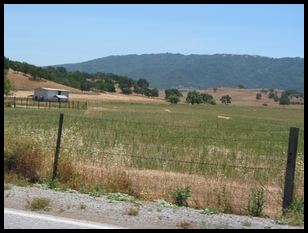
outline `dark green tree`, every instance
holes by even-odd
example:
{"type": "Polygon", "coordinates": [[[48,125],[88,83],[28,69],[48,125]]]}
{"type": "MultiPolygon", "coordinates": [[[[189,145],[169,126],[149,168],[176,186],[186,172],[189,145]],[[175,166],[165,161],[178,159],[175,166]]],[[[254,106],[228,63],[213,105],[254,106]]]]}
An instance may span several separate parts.
{"type": "Polygon", "coordinates": [[[167,101],[173,104],[177,104],[180,100],[180,98],[176,95],[170,95],[169,97],[168,95],[167,101]]]}
{"type": "Polygon", "coordinates": [[[209,103],[213,100],[213,96],[205,93],[201,93],[203,94],[200,94],[204,103],[209,103]]]}
{"type": "Polygon", "coordinates": [[[222,103],[227,104],[231,103],[231,99],[232,99],[229,95],[225,95],[221,97],[220,100],[222,103]]]}
{"type": "Polygon", "coordinates": [[[136,85],[142,88],[148,88],[149,86],[149,82],[145,79],[139,79],[136,84],[138,84],[136,85]]]}
{"type": "Polygon", "coordinates": [[[186,100],[186,102],[191,103],[192,105],[196,103],[197,104],[199,104],[203,102],[202,97],[199,92],[198,92],[194,90],[195,91],[188,92],[186,100]]]}
{"type": "Polygon", "coordinates": [[[179,93],[181,92],[177,89],[173,88],[174,89],[166,89],[165,92],[165,99],[168,99],[169,96],[174,95],[175,95],[180,98],[181,97],[183,97],[182,93],[179,93]]]}

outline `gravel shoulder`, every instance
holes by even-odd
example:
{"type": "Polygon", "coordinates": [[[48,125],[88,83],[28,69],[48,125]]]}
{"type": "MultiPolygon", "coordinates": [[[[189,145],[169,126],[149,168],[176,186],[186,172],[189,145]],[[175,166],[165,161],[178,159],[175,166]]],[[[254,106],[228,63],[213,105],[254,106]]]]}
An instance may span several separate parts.
{"type": "Polygon", "coordinates": [[[124,201],[116,201],[108,199],[107,196],[93,197],[86,194],[82,194],[75,192],[66,192],[34,187],[20,187],[9,184],[9,189],[4,190],[4,207],[22,210],[28,210],[27,205],[35,198],[46,198],[50,200],[50,209],[47,211],[36,211],[39,213],[43,213],[52,215],[101,223],[116,225],[126,228],[141,229],[172,229],[176,228],[219,229],[289,229],[303,229],[303,227],[299,227],[275,224],[275,221],[271,219],[254,217],[225,214],[217,214],[209,215],[201,214],[202,210],[198,210],[185,207],[164,207],[157,202],[151,202],[139,201],[136,203],[124,201]],[[136,215],[130,213],[130,210],[138,208],[136,215]]]}

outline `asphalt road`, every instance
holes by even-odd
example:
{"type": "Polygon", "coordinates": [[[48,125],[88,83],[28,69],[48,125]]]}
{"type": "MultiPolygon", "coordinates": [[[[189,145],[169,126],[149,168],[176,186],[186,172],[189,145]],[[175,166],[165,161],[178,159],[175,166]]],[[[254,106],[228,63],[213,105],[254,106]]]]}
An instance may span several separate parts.
{"type": "Polygon", "coordinates": [[[32,212],[13,209],[8,208],[4,208],[4,229],[119,229],[122,227],[117,226],[86,221],[82,221],[73,219],[60,217],[32,212]]]}

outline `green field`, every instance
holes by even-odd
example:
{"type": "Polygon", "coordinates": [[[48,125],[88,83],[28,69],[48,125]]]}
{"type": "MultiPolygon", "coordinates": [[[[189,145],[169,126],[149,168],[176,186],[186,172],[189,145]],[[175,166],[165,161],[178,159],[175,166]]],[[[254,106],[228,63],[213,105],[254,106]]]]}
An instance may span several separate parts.
{"type": "Polygon", "coordinates": [[[9,146],[11,141],[17,140],[30,139],[38,143],[44,151],[52,156],[55,150],[56,138],[60,112],[64,112],[64,119],[61,154],[66,154],[74,161],[101,167],[107,164],[117,163],[127,168],[150,170],[196,175],[217,180],[222,177],[240,182],[275,186],[282,189],[288,144],[289,127],[300,127],[298,150],[296,181],[296,188],[303,188],[304,150],[304,111],[300,109],[279,109],[229,106],[189,105],[185,104],[175,105],[115,103],[88,103],[88,110],[62,109],[45,109],[5,108],[4,113],[5,137],[5,147],[9,146]],[[230,119],[217,118],[219,116],[230,117],[230,119]]]}

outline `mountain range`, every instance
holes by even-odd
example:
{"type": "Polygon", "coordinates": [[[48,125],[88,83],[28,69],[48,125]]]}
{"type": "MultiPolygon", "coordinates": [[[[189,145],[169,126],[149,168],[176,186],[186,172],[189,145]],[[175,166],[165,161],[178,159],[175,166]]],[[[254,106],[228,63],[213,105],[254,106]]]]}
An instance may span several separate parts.
{"type": "Polygon", "coordinates": [[[247,88],[269,88],[294,89],[303,92],[304,88],[304,58],[297,57],[291,58],[275,58],[253,55],[218,54],[210,55],[188,55],[167,53],[161,54],[125,55],[110,56],[73,64],[65,64],[53,65],[56,67],[64,67],[68,71],[78,71],[92,73],[100,72],[117,74],[126,76],[136,80],[142,78],[147,79],[151,86],[163,89],[170,88],[193,89],[204,89],[214,87],[236,87],[241,85],[247,88]]]}

